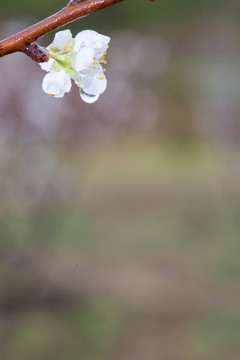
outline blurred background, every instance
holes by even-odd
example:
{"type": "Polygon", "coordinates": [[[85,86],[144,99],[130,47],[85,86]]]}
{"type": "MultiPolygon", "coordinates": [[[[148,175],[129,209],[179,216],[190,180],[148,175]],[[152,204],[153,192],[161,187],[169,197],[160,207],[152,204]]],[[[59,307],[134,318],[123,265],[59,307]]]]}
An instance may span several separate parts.
{"type": "MultiPolygon", "coordinates": [[[[83,29],[90,28],[111,37],[107,69],[108,87],[97,103],[90,105],[81,102],[76,86],[62,99],[54,99],[42,92],[41,83],[45,74],[36,63],[22,54],[16,53],[0,59],[0,352],[3,360],[96,360],[238,360],[240,356],[240,264],[239,260],[240,238],[240,3],[236,0],[157,0],[152,3],[145,0],[128,0],[74,22],[70,27],[74,36],[83,29]]],[[[0,38],[5,38],[62,8],[68,1],[60,0],[43,1],[12,0],[0,3],[0,38]]],[[[45,47],[53,40],[54,32],[39,40],[45,47]]]]}

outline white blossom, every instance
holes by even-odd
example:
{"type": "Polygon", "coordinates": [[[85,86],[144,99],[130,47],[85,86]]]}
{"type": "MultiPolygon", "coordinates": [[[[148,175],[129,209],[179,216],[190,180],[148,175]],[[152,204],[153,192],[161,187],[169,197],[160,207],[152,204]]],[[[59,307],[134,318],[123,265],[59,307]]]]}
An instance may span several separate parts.
{"type": "Polygon", "coordinates": [[[77,52],[75,62],[75,69],[77,73],[77,80],[76,82],[80,88],[80,95],[82,99],[86,102],[93,102],[97,100],[100,94],[101,94],[106,90],[107,82],[104,72],[104,70],[101,65],[106,63],[105,56],[106,58],[106,53],[110,39],[109,37],[97,33],[97,32],[90,30],[86,30],[81,32],[77,35],[75,39],[74,50],[77,52]]]}
{"type": "Polygon", "coordinates": [[[80,95],[83,101],[90,103],[94,103],[105,90],[107,85],[107,81],[105,75],[105,69],[101,66],[107,63],[105,59],[110,38],[91,30],[85,30],[78,33],[74,40],[70,30],[65,30],[56,33],[54,40],[47,48],[50,58],[48,62],[40,64],[41,68],[49,72],[44,78],[42,87],[45,92],[56,97],[60,97],[64,96],[65,92],[69,92],[71,88],[71,79],[73,79],[79,88],[80,95]]]}

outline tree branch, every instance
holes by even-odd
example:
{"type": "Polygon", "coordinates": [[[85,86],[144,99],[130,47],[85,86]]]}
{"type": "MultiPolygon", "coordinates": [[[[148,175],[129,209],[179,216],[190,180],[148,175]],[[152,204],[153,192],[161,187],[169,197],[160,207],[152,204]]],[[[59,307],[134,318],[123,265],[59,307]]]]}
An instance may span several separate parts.
{"type": "Polygon", "coordinates": [[[49,56],[46,50],[35,43],[36,40],[47,33],[75,20],[90,14],[104,8],[124,0],[71,0],[66,7],[53,15],[6,39],[0,42],[0,57],[4,56],[11,53],[19,51],[23,52],[34,60],[40,63],[43,62],[48,61],[49,56]]]}

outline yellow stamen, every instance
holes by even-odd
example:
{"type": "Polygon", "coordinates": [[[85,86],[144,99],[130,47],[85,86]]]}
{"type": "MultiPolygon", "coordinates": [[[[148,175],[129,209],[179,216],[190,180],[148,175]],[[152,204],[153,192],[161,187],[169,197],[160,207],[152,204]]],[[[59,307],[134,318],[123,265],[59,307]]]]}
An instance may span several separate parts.
{"type": "Polygon", "coordinates": [[[49,95],[54,97],[56,95],[54,94],[49,94],[49,95]]]}

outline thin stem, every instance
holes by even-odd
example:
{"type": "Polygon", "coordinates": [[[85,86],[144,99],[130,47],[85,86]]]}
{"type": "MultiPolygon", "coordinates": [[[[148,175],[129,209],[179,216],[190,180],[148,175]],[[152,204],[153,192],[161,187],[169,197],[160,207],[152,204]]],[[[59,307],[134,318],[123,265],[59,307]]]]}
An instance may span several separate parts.
{"type": "Polygon", "coordinates": [[[45,49],[33,43],[39,38],[47,33],[75,20],[90,14],[104,8],[124,0],[71,0],[68,5],[58,12],[53,15],[6,39],[0,42],[0,57],[4,56],[11,53],[19,51],[23,52],[37,62],[42,62],[47,61],[49,57],[45,49]]]}

